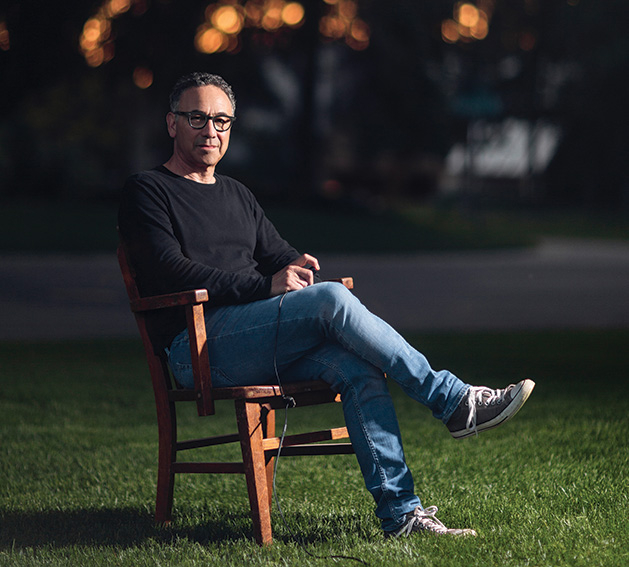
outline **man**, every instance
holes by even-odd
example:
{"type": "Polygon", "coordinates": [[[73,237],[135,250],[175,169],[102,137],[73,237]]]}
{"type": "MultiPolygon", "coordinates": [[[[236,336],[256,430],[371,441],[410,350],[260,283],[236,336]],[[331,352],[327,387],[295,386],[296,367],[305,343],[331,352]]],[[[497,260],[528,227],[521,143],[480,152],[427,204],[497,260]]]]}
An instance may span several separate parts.
{"type": "MultiPolygon", "coordinates": [[[[409,345],[393,328],[367,310],[344,286],[336,283],[318,283],[319,260],[309,254],[300,254],[280,237],[247,188],[233,179],[216,173],[216,167],[228,148],[236,104],[231,87],[217,75],[194,73],[179,80],[171,94],[167,125],[175,149],[166,164],[131,177],[126,184],[119,214],[119,228],[129,247],[141,293],[155,295],[196,288],[208,288],[210,300],[206,312],[207,337],[214,387],[275,382],[274,352],[280,374],[289,379],[325,379],[341,396],[346,425],[367,487],[374,499],[384,535],[391,538],[416,532],[456,535],[477,535],[472,529],[448,529],[435,517],[436,507],[423,508],[414,491],[413,479],[405,461],[397,419],[387,387],[387,378],[397,381],[409,396],[428,407],[447,427],[454,438],[462,438],[499,425],[516,414],[535,386],[529,379],[500,390],[468,386],[447,370],[434,372],[423,355],[409,345]],[[279,333],[276,337],[280,306],[281,312],[279,333]]],[[[188,334],[182,312],[156,313],[150,331],[159,348],[165,348],[175,378],[183,387],[193,387],[188,334]]]]}

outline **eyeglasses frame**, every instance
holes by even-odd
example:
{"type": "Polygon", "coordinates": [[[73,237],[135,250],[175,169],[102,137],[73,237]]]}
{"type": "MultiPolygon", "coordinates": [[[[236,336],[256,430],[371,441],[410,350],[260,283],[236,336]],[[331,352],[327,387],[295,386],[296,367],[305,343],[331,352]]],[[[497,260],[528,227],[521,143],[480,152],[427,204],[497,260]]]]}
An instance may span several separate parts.
{"type": "Polygon", "coordinates": [[[233,123],[236,119],[236,117],[225,114],[219,114],[212,116],[208,115],[201,111],[172,111],[173,114],[181,116],[186,116],[188,121],[189,126],[194,129],[200,130],[206,127],[208,123],[211,120],[215,130],[218,132],[225,132],[229,131],[233,123]],[[197,127],[193,126],[191,122],[192,115],[200,115],[205,117],[206,119],[205,123],[201,126],[197,127]],[[215,121],[218,118],[229,118],[230,122],[228,127],[224,129],[217,128],[215,121]]]}

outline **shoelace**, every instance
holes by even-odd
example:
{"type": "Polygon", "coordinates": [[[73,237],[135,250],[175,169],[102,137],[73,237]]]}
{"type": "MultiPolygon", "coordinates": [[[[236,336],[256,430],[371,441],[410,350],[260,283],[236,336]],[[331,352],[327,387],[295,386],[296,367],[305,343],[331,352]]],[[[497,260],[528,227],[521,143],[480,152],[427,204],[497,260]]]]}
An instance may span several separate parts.
{"type": "Polygon", "coordinates": [[[477,434],[476,414],[477,406],[484,405],[492,405],[502,403],[507,393],[511,390],[513,386],[500,390],[495,390],[487,387],[479,386],[471,386],[468,391],[468,397],[467,404],[470,409],[466,425],[467,429],[475,431],[477,434]]]}
{"type": "Polygon", "coordinates": [[[417,507],[409,520],[396,534],[396,536],[406,536],[410,535],[416,525],[420,529],[426,530],[438,533],[447,533],[448,529],[440,520],[435,517],[438,510],[437,506],[431,506],[423,510],[417,507]]]}

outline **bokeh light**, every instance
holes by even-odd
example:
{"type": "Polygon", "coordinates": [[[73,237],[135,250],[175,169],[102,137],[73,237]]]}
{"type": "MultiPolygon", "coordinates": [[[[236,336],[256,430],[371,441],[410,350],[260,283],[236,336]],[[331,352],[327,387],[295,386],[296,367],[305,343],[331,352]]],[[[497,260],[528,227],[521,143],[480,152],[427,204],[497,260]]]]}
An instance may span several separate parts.
{"type": "Polygon", "coordinates": [[[476,5],[469,2],[457,2],[454,7],[453,12],[453,18],[449,19],[443,20],[441,24],[441,32],[442,40],[447,43],[468,42],[485,39],[489,32],[489,24],[494,6],[494,0],[479,0],[476,5]]]}
{"type": "Polygon", "coordinates": [[[10,48],[10,34],[5,22],[0,20],[0,49],[7,52],[10,48]]]}
{"type": "Polygon", "coordinates": [[[334,16],[326,16],[321,19],[319,28],[321,33],[328,38],[339,39],[345,35],[346,31],[346,24],[340,17],[334,16]]]}
{"type": "Polygon", "coordinates": [[[100,7],[95,15],[87,20],[84,25],[82,33],[79,39],[79,47],[88,65],[93,67],[97,67],[109,61],[113,58],[115,51],[113,41],[111,37],[111,20],[129,10],[131,5],[131,0],[106,0],[100,7]]]}
{"type": "Polygon", "coordinates": [[[282,11],[284,3],[282,0],[269,0],[266,4],[266,9],[262,19],[262,27],[267,31],[277,31],[282,25],[282,11]]]}
{"type": "MultiPolygon", "coordinates": [[[[215,53],[219,51],[235,52],[239,45],[237,38],[244,28],[255,28],[264,30],[272,34],[286,27],[296,28],[302,25],[307,15],[302,2],[281,0],[248,0],[242,5],[235,0],[221,0],[209,4],[206,9],[206,20],[199,29],[195,41],[196,48],[202,53],[215,53]]],[[[351,48],[358,50],[364,49],[369,45],[370,27],[357,16],[359,6],[355,0],[324,0],[330,6],[319,22],[319,29],[324,38],[331,40],[339,40],[344,39],[351,48]]]]}
{"type": "Polygon", "coordinates": [[[459,27],[458,23],[451,19],[443,21],[441,25],[441,32],[443,40],[449,43],[455,43],[459,38],[459,33],[458,29],[459,27]]]}
{"type": "Polygon", "coordinates": [[[246,2],[244,7],[247,20],[248,24],[252,27],[260,28],[262,24],[262,19],[264,15],[264,8],[262,4],[255,0],[250,0],[246,2]]]}
{"type": "Polygon", "coordinates": [[[133,73],[133,81],[136,86],[141,89],[147,89],[152,85],[153,81],[153,72],[149,69],[145,67],[136,67],[133,73]]]}
{"type": "Polygon", "coordinates": [[[370,28],[364,21],[357,16],[358,10],[358,6],[355,0],[325,0],[330,6],[328,13],[322,17],[319,23],[319,29],[321,34],[326,38],[333,40],[344,39],[347,44],[354,50],[362,50],[367,48],[370,40],[370,28]]]}
{"type": "Polygon", "coordinates": [[[298,2],[290,2],[283,7],[281,15],[283,22],[290,27],[294,27],[300,25],[303,21],[305,13],[304,7],[298,2]]]}
{"type": "Polygon", "coordinates": [[[199,52],[209,54],[220,52],[225,50],[228,45],[227,36],[222,32],[214,28],[202,26],[198,31],[195,40],[195,47],[199,52]]]}
{"type": "Polygon", "coordinates": [[[458,5],[455,9],[455,19],[463,26],[470,28],[474,27],[478,23],[479,17],[479,13],[478,9],[473,5],[468,3],[464,3],[458,5]]]}
{"type": "MultiPolygon", "coordinates": [[[[245,28],[261,29],[273,34],[283,28],[297,28],[304,23],[306,16],[304,5],[298,1],[274,0],[221,0],[207,4],[204,21],[198,26],[194,39],[194,46],[201,53],[212,54],[224,51],[231,53],[237,53],[241,46],[239,37],[245,28]]],[[[85,23],[79,41],[79,48],[89,66],[96,67],[111,60],[115,54],[113,36],[111,31],[112,21],[132,8],[135,16],[141,16],[150,8],[147,0],[104,0],[96,12],[85,23]]],[[[319,22],[319,29],[325,40],[344,40],[352,49],[363,50],[370,44],[370,28],[358,15],[358,5],[356,0],[324,0],[328,7],[319,22]]],[[[0,27],[0,48],[8,50],[9,38],[6,27],[0,27]]],[[[274,40],[272,34],[266,42],[272,45],[274,40]]]]}
{"type": "Polygon", "coordinates": [[[242,30],[244,18],[234,6],[224,5],[215,10],[211,17],[211,22],[216,29],[226,34],[237,34],[242,30]]]}
{"type": "Polygon", "coordinates": [[[106,15],[110,18],[114,18],[127,11],[128,11],[131,5],[131,0],[110,0],[105,2],[102,9],[106,15]]]}

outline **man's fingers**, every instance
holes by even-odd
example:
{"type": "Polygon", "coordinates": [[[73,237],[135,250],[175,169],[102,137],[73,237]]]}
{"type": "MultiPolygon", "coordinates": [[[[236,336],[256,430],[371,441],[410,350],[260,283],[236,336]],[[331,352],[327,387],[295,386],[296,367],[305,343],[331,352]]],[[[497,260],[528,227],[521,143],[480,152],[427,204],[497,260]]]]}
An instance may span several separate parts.
{"type": "Polygon", "coordinates": [[[314,256],[307,254],[303,254],[292,263],[281,270],[273,276],[271,291],[271,296],[279,295],[286,292],[299,290],[314,284],[314,276],[313,269],[317,272],[320,268],[318,260],[314,256]]]}
{"type": "Polygon", "coordinates": [[[315,271],[319,271],[320,267],[319,262],[317,258],[309,254],[303,254],[299,259],[298,264],[305,267],[306,266],[311,267],[315,269],[315,271]]]}
{"type": "Polygon", "coordinates": [[[306,285],[312,285],[314,282],[314,275],[312,270],[307,268],[302,268],[299,275],[302,280],[303,281],[304,281],[306,285]]]}
{"type": "Polygon", "coordinates": [[[305,287],[314,283],[314,276],[312,270],[308,268],[296,266],[293,266],[289,273],[289,279],[301,287],[305,287]]]}

